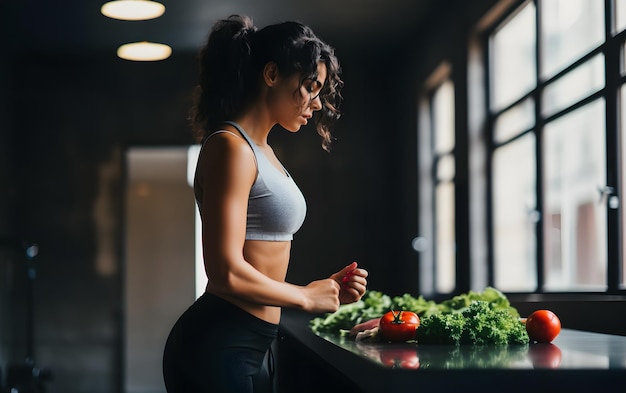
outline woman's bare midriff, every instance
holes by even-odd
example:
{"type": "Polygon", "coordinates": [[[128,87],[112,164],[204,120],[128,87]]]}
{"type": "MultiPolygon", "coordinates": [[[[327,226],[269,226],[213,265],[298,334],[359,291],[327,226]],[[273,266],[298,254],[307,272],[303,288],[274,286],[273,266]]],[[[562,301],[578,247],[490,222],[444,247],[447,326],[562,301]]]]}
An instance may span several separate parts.
{"type": "MultiPolygon", "coordinates": [[[[244,244],[244,258],[260,272],[273,279],[281,282],[285,280],[290,258],[291,241],[270,241],[246,240],[244,244]]],[[[281,308],[274,306],[267,306],[244,301],[238,298],[220,294],[219,296],[257,317],[270,323],[279,324],[281,313],[281,308]]],[[[212,292],[210,286],[207,285],[207,292],[212,292]]]]}

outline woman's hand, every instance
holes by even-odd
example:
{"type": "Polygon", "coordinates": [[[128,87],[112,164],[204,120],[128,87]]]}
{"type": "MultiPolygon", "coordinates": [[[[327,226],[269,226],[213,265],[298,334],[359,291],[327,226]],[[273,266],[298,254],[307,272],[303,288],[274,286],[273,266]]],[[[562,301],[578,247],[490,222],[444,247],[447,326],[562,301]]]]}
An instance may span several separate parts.
{"type": "Polygon", "coordinates": [[[304,310],[313,313],[336,312],[339,306],[340,285],[333,279],[329,278],[329,279],[318,280],[310,283],[303,288],[305,299],[305,303],[304,310]]]}
{"type": "Polygon", "coordinates": [[[355,302],[361,299],[361,297],[365,294],[367,287],[367,280],[368,272],[364,269],[357,268],[357,262],[353,262],[331,276],[331,279],[335,280],[340,285],[339,298],[340,304],[346,304],[355,302]]]}

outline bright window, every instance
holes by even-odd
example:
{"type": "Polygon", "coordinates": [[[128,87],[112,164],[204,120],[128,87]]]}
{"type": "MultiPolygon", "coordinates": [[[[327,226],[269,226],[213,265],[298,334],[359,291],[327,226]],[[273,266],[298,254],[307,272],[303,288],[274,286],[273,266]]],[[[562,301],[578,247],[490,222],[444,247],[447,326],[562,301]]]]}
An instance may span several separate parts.
{"type": "Polygon", "coordinates": [[[420,292],[441,294],[467,287],[476,288],[492,285],[505,292],[530,293],[617,293],[626,290],[626,216],[620,196],[626,193],[626,0],[527,0],[514,2],[502,1],[479,21],[476,36],[470,40],[466,60],[447,52],[443,55],[455,59],[443,73],[436,69],[424,84],[419,117],[420,235],[413,246],[420,252],[420,292]]]}
{"type": "Polygon", "coordinates": [[[605,106],[603,100],[597,100],[546,125],[544,132],[544,169],[545,199],[544,205],[545,269],[545,290],[606,290],[607,253],[606,205],[599,200],[598,185],[604,184],[606,177],[605,163],[606,159],[606,152],[604,122],[605,106]]]}
{"type": "Polygon", "coordinates": [[[455,171],[454,148],[455,144],[454,131],[454,91],[452,83],[448,80],[442,84],[435,90],[432,102],[433,137],[435,149],[435,210],[435,250],[436,262],[435,266],[436,290],[440,293],[448,293],[454,291],[455,279],[455,219],[454,208],[455,204],[454,181],[455,171]]]}
{"type": "Polygon", "coordinates": [[[421,278],[421,287],[424,292],[451,293],[455,290],[456,273],[455,178],[456,173],[455,144],[454,86],[450,80],[444,77],[424,94],[421,111],[425,120],[422,127],[429,130],[421,134],[420,140],[422,163],[420,167],[422,171],[421,182],[421,207],[420,232],[423,234],[414,241],[414,248],[420,252],[421,278]]]}
{"type": "MultiPolygon", "coordinates": [[[[620,166],[619,154],[613,152],[617,138],[619,111],[614,111],[625,76],[612,74],[610,70],[619,70],[623,52],[624,33],[606,37],[605,30],[620,32],[626,27],[626,0],[615,1],[614,29],[605,29],[605,2],[585,0],[529,0],[512,10],[496,24],[488,35],[488,61],[486,65],[490,95],[487,102],[491,158],[489,187],[491,194],[490,282],[501,290],[514,292],[607,291],[623,288],[625,280],[619,224],[609,218],[618,214],[619,202],[616,173],[621,173],[622,185],[626,166],[620,166]],[[620,272],[619,280],[610,281],[609,271],[620,272]],[[606,82],[620,78],[619,84],[606,82]]],[[[622,99],[622,113],[626,107],[622,99]]]]}
{"type": "Polygon", "coordinates": [[[537,280],[535,272],[536,250],[537,245],[536,240],[535,226],[538,216],[536,205],[536,163],[535,156],[536,146],[534,134],[526,134],[517,141],[506,145],[495,151],[493,158],[493,208],[494,226],[495,284],[497,288],[520,291],[532,291],[536,288],[537,280]]]}

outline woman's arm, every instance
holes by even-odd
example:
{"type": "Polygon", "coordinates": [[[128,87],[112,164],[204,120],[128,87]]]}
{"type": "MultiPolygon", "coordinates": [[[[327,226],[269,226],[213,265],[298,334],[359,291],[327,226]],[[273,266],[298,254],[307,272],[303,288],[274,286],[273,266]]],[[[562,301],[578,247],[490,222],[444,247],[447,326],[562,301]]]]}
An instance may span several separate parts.
{"type": "Polygon", "coordinates": [[[205,266],[211,289],[217,293],[235,297],[250,302],[264,305],[299,308],[311,312],[333,312],[339,307],[339,284],[331,278],[313,282],[303,287],[275,280],[263,274],[245,260],[243,252],[245,239],[248,196],[257,173],[254,154],[245,140],[232,134],[222,133],[214,136],[206,142],[199,159],[198,178],[199,184],[202,189],[202,235],[205,266]]]}

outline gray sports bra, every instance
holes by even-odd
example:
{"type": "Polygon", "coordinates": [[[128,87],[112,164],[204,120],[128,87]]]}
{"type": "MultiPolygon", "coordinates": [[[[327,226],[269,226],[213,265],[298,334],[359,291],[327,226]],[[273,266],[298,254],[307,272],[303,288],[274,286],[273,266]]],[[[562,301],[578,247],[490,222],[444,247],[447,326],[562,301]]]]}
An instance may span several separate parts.
{"type": "MultiPolygon", "coordinates": [[[[277,169],[237,123],[231,122],[224,122],[235,127],[241,134],[251,147],[255,156],[257,168],[257,176],[249,193],[245,239],[250,240],[283,241],[292,240],[294,234],[301,226],[306,216],[306,203],[303,195],[285,168],[283,172],[277,169]]],[[[222,130],[209,135],[205,140],[218,133],[230,131],[222,130]]],[[[199,207],[201,207],[199,195],[195,196],[199,207]]]]}

